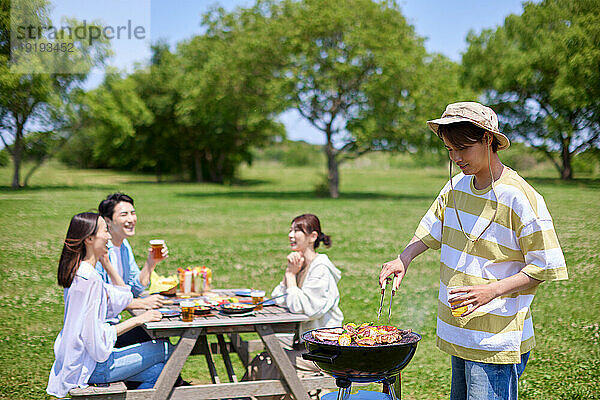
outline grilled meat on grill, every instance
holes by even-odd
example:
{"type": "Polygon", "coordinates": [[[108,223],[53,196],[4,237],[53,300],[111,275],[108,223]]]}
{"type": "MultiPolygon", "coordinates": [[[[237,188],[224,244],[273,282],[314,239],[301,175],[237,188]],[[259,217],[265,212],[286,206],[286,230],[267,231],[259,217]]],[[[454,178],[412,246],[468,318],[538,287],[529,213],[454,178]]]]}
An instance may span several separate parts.
{"type": "Polygon", "coordinates": [[[390,344],[400,342],[403,336],[412,332],[412,330],[401,330],[395,327],[387,326],[374,326],[367,323],[358,326],[353,323],[349,323],[340,328],[326,328],[313,331],[312,335],[315,340],[336,342],[342,346],[347,346],[353,343],[360,346],[371,346],[379,344],[390,344]]]}

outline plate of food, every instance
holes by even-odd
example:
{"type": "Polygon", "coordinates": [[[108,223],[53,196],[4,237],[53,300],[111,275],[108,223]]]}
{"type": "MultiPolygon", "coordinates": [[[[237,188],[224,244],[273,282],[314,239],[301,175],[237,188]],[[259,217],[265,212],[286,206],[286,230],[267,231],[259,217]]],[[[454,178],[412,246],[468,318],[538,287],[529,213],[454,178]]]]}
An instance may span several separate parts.
{"type": "Polygon", "coordinates": [[[158,311],[160,311],[163,317],[175,317],[180,315],[182,313],[178,310],[176,310],[165,308],[159,308],[158,311]]]}
{"type": "Polygon", "coordinates": [[[241,303],[226,303],[228,304],[223,304],[219,305],[219,310],[224,313],[227,314],[243,314],[251,312],[254,310],[254,306],[252,305],[241,303]]]}
{"type": "Polygon", "coordinates": [[[197,315],[203,316],[208,315],[211,313],[212,307],[205,305],[195,306],[194,314],[197,315]]]}

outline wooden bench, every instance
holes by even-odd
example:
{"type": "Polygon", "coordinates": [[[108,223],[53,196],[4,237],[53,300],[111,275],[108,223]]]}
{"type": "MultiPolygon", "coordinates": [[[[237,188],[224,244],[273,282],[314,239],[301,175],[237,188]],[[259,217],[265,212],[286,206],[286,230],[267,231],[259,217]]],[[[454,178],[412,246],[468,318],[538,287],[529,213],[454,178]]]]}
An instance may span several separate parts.
{"type": "Polygon", "coordinates": [[[84,400],[88,399],[92,400],[96,400],[100,398],[103,400],[124,400],[126,397],[127,388],[124,382],[115,382],[109,384],[106,386],[89,386],[86,388],[74,388],[69,393],[73,399],[84,400]]]}
{"type": "MultiPolygon", "coordinates": [[[[258,396],[272,393],[285,394],[289,392],[289,388],[280,380],[269,380],[246,382],[240,383],[234,373],[230,361],[225,357],[226,367],[231,383],[221,383],[212,359],[211,354],[237,353],[242,361],[243,365],[247,366],[253,352],[264,350],[264,346],[261,340],[242,340],[238,334],[229,334],[229,341],[225,341],[221,334],[220,341],[208,343],[205,338],[197,343],[192,354],[202,354],[206,356],[213,384],[207,384],[176,388],[170,393],[174,398],[198,399],[231,398],[233,393],[238,397],[258,396]]],[[[156,393],[155,389],[138,390],[128,390],[124,382],[115,382],[104,386],[89,386],[85,389],[77,388],[71,390],[70,394],[73,399],[82,400],[151,400],[156,393]]],[[[308,392],[319,389],[337,389],[334,378],[326,376],[318,376],[300,379],[308,392]]]]}

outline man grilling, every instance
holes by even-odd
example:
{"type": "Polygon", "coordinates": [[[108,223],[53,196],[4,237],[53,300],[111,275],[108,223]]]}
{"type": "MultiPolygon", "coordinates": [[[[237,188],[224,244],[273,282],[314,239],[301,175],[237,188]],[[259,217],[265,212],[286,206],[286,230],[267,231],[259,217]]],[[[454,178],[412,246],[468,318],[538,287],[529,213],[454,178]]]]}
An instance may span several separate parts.
{"type": "Polygon", "coordinates": [[[429,248],[441,249],[441,267],[437,325],[437,347],[452,356],[451,399],[517,399],[518,378],[522,373],[535,343],[530,307],[537,287],[542,281],[568,279],[566,264],[544,199],[514,171],[502,164],[496,152],[510,146],[508,138],[499,131],[497,116],[493,110],[474,101],[449,104],[441,118],[426,123],[443,141],[450,157],[450,178],[421,221],[412,240],[396,259],[383,264],[379,279],[382,286],[388,276],[394,275],[394,290],[398,287],[412,260],[429,248]],[[462,170],[452,178],[452,162],[462,170]],[[452,307],[447,301],[452,296],[452,307]]]}

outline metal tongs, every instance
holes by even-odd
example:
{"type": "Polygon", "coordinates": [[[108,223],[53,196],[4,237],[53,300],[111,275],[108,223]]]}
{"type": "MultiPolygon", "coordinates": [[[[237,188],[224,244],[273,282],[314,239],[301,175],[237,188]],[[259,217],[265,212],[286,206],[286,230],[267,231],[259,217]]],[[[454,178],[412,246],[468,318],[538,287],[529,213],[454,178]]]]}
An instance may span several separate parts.
{"type": "Polygon", "coordinates": [[[392,301],[396,291],[395,287],[396,287],[398,278],[395,274],[393,280],[389,277],[384,281],[381,290],[381,294],[380,303],[377,315],[377,320],[379,324],[379,322],[382,309],[385,296],[385,292],[388,281],[392,281],[392,287],[389,305],[388,312],[388,325],[391,319],[392,301]]]}

